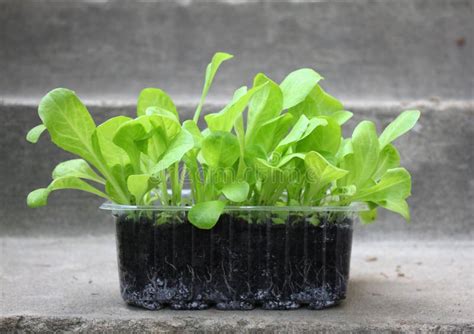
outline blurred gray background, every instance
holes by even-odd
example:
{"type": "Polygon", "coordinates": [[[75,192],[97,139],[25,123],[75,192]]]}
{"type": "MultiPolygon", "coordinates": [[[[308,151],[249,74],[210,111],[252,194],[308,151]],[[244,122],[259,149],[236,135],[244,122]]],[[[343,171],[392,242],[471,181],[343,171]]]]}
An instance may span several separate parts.
{"type": "Polygon", "coordinates": [[[395,214],[383,213],[375,226],[357,227],[356,237],[380,240],[450,238],[473,239],[474,162],[473,50],[474,40],[473,2],[469,0],[436,1],[428,0],[375,1],[371,0],[323,1],[312,3],[227,0],[211,2],[190,0],[173,3],[158,1],[0,1],[0,156],[2,160],[0,167],[0,235],[102,235],[113,231],[112,220],[108,213],[99,211],[100,200],[79,192],[65,191],[53,193],[46,208],[28,209],[24,201],[29,190],[47,185],[54,165],[70,156],[57,149],[45,135],[36,146],[24,140],[27,131],[38,123],[37,104],[42,96],[56,86],[74,89],[87,105],[97,123],[111,116],[123,114],[133,115],[136,97],[142,88],[150,86],[164,89],[176,100],[182,118],[190,117],[199,98],[205,67],[215,51],[227,51],[236,57],[222,66],[203,112],[217,111],[229,99],[234,89],[244,84],[250,85],[256,72],[264,72],[279,83],[288,72],[301,67],[312,67],[325,77],[323,87],[336,96],[356,115],[347,128],[349,134],[356,122],[364,118],[376,120],[379,131],[402,110],[415,107],[421,109],[422,117],[415,129],[396,143],[401,151],[402,163],[413,173],[412,222],[407,225],[395,214]]]}

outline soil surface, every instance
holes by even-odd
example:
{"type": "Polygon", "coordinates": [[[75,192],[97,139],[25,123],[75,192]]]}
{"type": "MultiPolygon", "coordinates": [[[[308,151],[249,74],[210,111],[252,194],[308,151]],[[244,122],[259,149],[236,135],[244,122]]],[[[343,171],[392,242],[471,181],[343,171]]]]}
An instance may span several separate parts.
{"type": "Polygon", "coordinates": [[[251,217],[236,213],[223,214],[214,228],[210,230],[198,229],[188,222],[185,215],[165,216],[157,213],[152,216],[122,215],[116,217],[116,230],[120,283],[122,296],[127,303],[152,310],[168,307],[175,309],[205,309],[211,306],[224,310],[231,309],[246,310],[258,307],[266,309],[293,309],[305,306],[312,309],[320,309],[336,305],[345,298],[349,273],[352,236],[352,219],[345,217],[328,217],[323,215],[308,217],[303,214],[296,214],[285,217],[251,217]]]}

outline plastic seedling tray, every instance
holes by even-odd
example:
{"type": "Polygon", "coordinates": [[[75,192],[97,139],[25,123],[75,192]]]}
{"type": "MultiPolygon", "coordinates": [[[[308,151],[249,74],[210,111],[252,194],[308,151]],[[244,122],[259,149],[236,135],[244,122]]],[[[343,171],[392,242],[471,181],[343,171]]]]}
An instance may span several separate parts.
{"type": "Polygon", "coordinates": [[[115,218],[120,284],[122,297],[129,304],[152,310],[156,310],[167,306],[173,309],[204,309],[212,306],[224,310],[248,310],[257,307],[274,310],[287,310],[305,306],[311,309],[321,309],[336,305],[345,299],[349,274],[353,226],[357,211],[367,210],[365,205],[356,203],[346,207],[227,207],[217,224],[210,230],[198,229],[186,220],[190,207],[128,206],[105,203],[101,208],[112,211],[115,218]]]}

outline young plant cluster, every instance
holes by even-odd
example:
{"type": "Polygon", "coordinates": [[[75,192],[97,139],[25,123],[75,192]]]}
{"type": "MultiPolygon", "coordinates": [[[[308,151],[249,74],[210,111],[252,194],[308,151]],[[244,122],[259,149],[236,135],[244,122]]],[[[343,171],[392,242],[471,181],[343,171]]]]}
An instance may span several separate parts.
{"type": "Polygon", "coordinates": [[[351,138],[342,138],[342,127],[352,116],[337,99],[325,92],[319,84],[323,78],[312,69],[304,68],[291,72],[279,85],[262,73],[257,74],[250,89],[244,86],[237,89],[231,100],[221,111],[203,116],[207,127],[202,130],[197,126],[205,100],[220,64],[233,57],[225,53],[216,53],[206,70],[203,91],[193,119],[182,121],[173,100],[161,89],[145,88],[138,97],[136,118],[121,116],[114,117],[97,126],[86,108],[73,91],[62,88],[52,90],[39,103],[39,116],[42,122],[28,133],[27,139],[35,144],[46,129],[54,144],[80,158],[62,162],[53,170],[51,183],[45,188],[35,190],[28,195],[27,202],[30,207],[46,206],[48,195],[53,191],[61,189],[75,189],[92,193],[118,204],[175,206],[192,205],[187,219],[199,228],[212,228],[227,205],[262,206],[347,206],[354,202],[367,202],[371,210],[361,215],[365,222],[375,219],[377,207],[382,207],[400,214],[408,221],[409,210],[406,200],[411,190],[411,178],[407,170],[399,166],[400,156],[392,142],[412,128],[419,118],[419,111],[409,110],[402,113],[378,135],[373,121],[363,121],[356,126],[351,138]],[[185,180],[189,182],[190,198],[182,197],[185,180]]]}

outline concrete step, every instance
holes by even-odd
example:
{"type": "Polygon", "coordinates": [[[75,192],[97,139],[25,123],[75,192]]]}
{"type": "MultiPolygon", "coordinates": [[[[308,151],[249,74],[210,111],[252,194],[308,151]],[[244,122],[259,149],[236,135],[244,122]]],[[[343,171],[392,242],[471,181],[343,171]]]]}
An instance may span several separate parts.
{"type": "Polygon", "coordinates": [[[353,249],[351,275],[347,299],[341,306],[321,311],[311,311],[303,309],[292,311],[267,311],[259,310],[236,312],[210,309],[205,311],[180,311],[162,310],[152,312],[126,306],[120,297],[116,261],[114,235],[107,235],[102,237],[1,238],[0,269],[0,279],[2,298],[0,305],[0,332],[76,332],[99,333],[105,332],[216,333],[302,333],[329,332],[354,333],[388,332],[447,333],[469,333],[474,331],[474,273],[472,266],[474,259],[474,242],[447,241],[443,242],[400,241],[396,242],[355,242],[353,249]]]}
{"type": "MultiPolygon", "coordinates": [[[[418,108],[422,111],[420,122],[411,133],[399,139],[396,143],[401,152],[402,165],[406,166],[413,176],[413,196],[409,199],[412,209],[412,222],[406,225],[399,216],[381,211],[380,219],[376,224],[365,227],[358,226],[356,235],[360,238],[381,240],[403,238],[445,238],[453,236],[463,239],[471,239],[474,235],[472,225],[474,193],[474,152],[471,147],[474,140],[474,107],[472,101],[454,101],[450,102],[432,101],[380,103],[374,102],[347,102],[345,106],[356,114],[348,125],[348,136],[356,123],[362,119],[371,119],[377,122],[379,131],[403,109],[418,108]]],[[[3,162],[0,166],[1,187],[0,188],[1,214],[0,235],[17,235],[56,234],[65,235],[109,233],[114,229],[107,213],[98,211],[101,200],[80,192],[66,191],[52,193],[47,207],[29,210],[24,202],[29,191],[47,185],[50,181],[50,173],[56,164],[71,157],[50,143],[48,136],[44,136],[36,146],[23,139],[27,131],[38,123],[35,106],[28,104],[2,104],[0,108],[2,119],[0,126],[1,139],[0,152],[3,162]]],[[[114,115],[131,115],[135,114],[134,105],[90,102],[89,108],[98,123],[114,115]]],[[[190,118],[196,104],[178,103],[182,119],[190,118]]],[[[222,103],[211,100],[205,107],[204,112],[215,111],[222,107],[222,103]]]]}
{"type": "Polygon", "coordinates": [[[324,84],[329,91],[344,99],[378,100],[427,99],[433,96],[445,99],[472,99],[474,69],[472,65],[474,37],[471,0],[438,1],[424,0],[360,0],[304,2],[298,1],[257,1],[227,0],[204,2],[196,0],[170,1],[25,1],[3,0],[0,4],[0,98],[38,98],[54,87],[62,86],[76,90],[82,97],[109,100],[134,99],[142,87],[157,86],[168,91],[177,99],[187,94],[199,95],[202,85],[204,69],[214,51],[225,51],[235,54],[236,58],[223,66],[212,92],[215,96],[228,95],[238,86],[251,83],[253,76],[261,70],[279,82],[290,71],[302,67],[314,68],[327,78],[324,84]]]}

